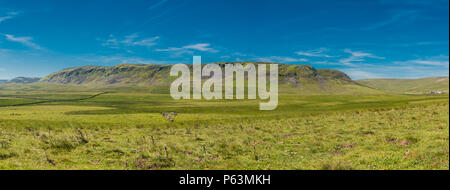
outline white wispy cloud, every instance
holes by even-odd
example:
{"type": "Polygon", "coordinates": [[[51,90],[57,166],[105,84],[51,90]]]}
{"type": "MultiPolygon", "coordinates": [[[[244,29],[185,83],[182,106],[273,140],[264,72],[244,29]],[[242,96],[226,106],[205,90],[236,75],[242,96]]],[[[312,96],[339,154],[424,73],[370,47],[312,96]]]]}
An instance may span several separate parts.
{"type": "MultiPolygon", "coordinates": [[[[222,60],[220,61],[232,61],[241,62],[243,58],[246,59],[252,59],[248,57],[250,56],[248,55],[243,53],[237,52],[232,53],[227,55],[225,55],[218,57],[222,60]]],[[[255,58],[255,56],[252,56],[250,57],[255,58]]]]}
{"type": "Polygon", "coordinates": [[[233,53],[232,56],[234,56],[245,57],[249,55],[243,53],[237,52],[233,53]]]}
{"type": "Polygon", "coordinates": [[[418,65],[437,66],[443,66],[448,68],[449,64],[449,56],[445,55],[438,55],[440,56],[436,56],[428,58],[422,59],[418,59],[403,61],[398,61],[394,62],[395,64],[414,65],[418,65]]]}
{"type": "Polygon", "coordinates": [[[342,59],[339,60],[339,63],[350,66],[354,65],[354,62],[361,62],[366,60],[365,58],[381,59],[385,59],[384,57],[380,57],[372,54],[370,53],[359,51],[354,51],[350,49],[345,49],[344,52],[350,54],[350,56],[346,58],[342,59]]]}
{"type": "Polygon", "coordinates": [[[266,57],[256,58],[257,61],[264,62],[282,63],[289,63],[302,62],[306,62],[309,60],[302,58],[285,57],[281,56],[269,56],[271,57],[266,57]]]}
{"type": "Polygon", "coordinates": [[[33,38],[31,37],[17,37],[13,35],[9,34],[4,34],[4,35],[6,39],[7,40],[12,42],[16,42],[26,46],[33,49],[39,50],[43,50],[43,48],[37,44],[33,42],[33,38]]]}
{"type": "Polygon", "coordinates": [[[346,49],[343,51],[352,55],[350,56],[363,58],[366,57],[380,59],[386,59],[383,57],[376,56],[370,53],[359,51],[353,51],[350,49],[346,49]]]}
{"type": "Polygon", "coordinates": [[[431,67],[427,65],[387,65],[381,67],[377,65],[370,66],[361,67],[353,68],[345,68],[340,70],[346,73],[353,79],[381,78],[420,78],[429,77],[444,76],[448,76],[449,72],[448,68],[444,69],[444,68],[435,66],[431,67]]]}
{"type": "Polygon", "coordinates": [[[5,21],[13,18],[19,14],[19,12],[7,12],[9,13],[5,13],[7,14],[3,16],[0,16],[0,23],[1,23],[5,21]]]}
{"type": "Polygon", "coordinates": [[[191,49],[201,51],[213,52],[217,52],[218,51],[212,48],[210,48],[210,44],[206,43],[202,43],[204,44],[197,44],[185,46],[182,48],[187,49],[191,49]]]}
{"type": "Polygon", "coordinates": [[[334,57],[336,56],[331,56],[323,53],[329,50],[326,48],[319,48],[319,49],[304,51],[300,51],[296,52],[296,54],[301,56],[316,57],[322,57],[329,58],[334,57]]]}
{"type": "Polygon", "coordinates": [[[139,36],[139,35],[135,33],[135,34],[128,35],[120,39],[111,34],[108,39],[104,40],[102,44],[103,46],[111,48],[119,48],[122,46],[134,46],[149,47],[153,46],[157,44],[156,41],[161,37],[157,36],[148,38],[143,38],[139,36]]]}
{"type": "Polygon", "coordinates": [[[345,72],[348,75],[353,79],[359,79],[376,78],[383,78],[384,76],[379,74],[366,71],[356,68],[351,68],[349,69],[342,69],[341,71],[345,72]]]}
{"type": "Polygon", "coordinates": [[[125,37],[125,40],[122,41],[122,43],[128,46],[143,46],[148,47],[156,45],[156,42],[154,42],[160,38],[159,36],[155,36],[155,37],[139,39],[139,37],[137,34],[133,34],[125,37]]]}
{"type": "Polygon", "coordinates": [[[215,53],[219,52],[219,51],[215,49],[210,47],[211,45],[208,43],[199,43],[197,44],[188,45],[181,47],[172,47],[165,49],[155,49],[155,51],[162,52],[172,52],[176,55],[180,55],[185,53],[189,53],[191,54],[195,52],[193,51],[197,51],[215,53]]]}
{"type": "Polygon", "coordinates": [[[115,37],[112,35],[108,36],[110,37],[109,39],[105,40],[102,42],[102,46],[108,47],[111,48],[119,48],[119,42],[117,38],[113,38],[115,37]]]}
{"type": "Polygon", "coordinates": [[[10,16],[2,16],[4,17],[0,17],[0,23],[9,19],[12,19],[14,17],[10,16]]]}
{"type": "Polygon", "coordinates": [[[413,60],[415,61],[411,61],[414,63],[426,65],[449,65],[449,61],[439,61],[423,60],[413,60]]]}
{"type": "Polygon", "coordinates": [[[262,62],[275,63],[299,63],[308,62],[309,60],[305,58],[300,58],[288,56],[260,56],[252,54],[246,54],[238,52],[236,52],[231,54],[222,56],[219,58],[224,59],[221,61],[233,61],[237,62],[250,61],[262,62]]]}
{"type": "Polygon", "coordinates": [[[341,69],[343,71],[354,79],[375,78],[418,78],[429,77],[444,76],[448,76],[449,72],[449,55],[438,55],[440,56],[424,57],[426,58],[408,60],[404,61],[395,61],[391,64],[381,66],[376,64],[366,64],[362,65],[358,64],[352,65],[350,67],[341,69]]]}
{"type": "Polygon", "coordinates": [[[82,62],[85,62],[98,64],[99,63],[103,65],[108,65],[127,64],[168,64],[172,63],[168,61],[163,61],[146,58],[133,56],[112,55],[111,56],[95,55],[86,55],[82,56],[75,57],[82,62]]]}

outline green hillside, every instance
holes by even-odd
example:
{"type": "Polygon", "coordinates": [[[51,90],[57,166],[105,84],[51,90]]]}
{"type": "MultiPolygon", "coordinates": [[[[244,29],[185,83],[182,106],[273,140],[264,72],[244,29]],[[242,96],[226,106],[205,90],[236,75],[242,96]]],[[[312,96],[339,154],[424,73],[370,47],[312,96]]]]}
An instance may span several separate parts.
{"type": "MultiPolygon", "coordinates": [[[[125,64],[121,64],[112,67],[94,66],[88,66],[65,69],[61,71],[53,73],[40,80],[41,84],[53,84],[72,85],[93,88],[132,88],[151,89],[159,93],[169,93],[169,85],[176,77],[169,77],[170,65],[147,65],[125,64]]],[[[293,65],[279,64],[279,70],[280,92],[300,94],[355,94],[379,93],[378,91],[362,86],[352,80],[344,73],[339,71],[326,69],[316,69],[311,66],[305,65],[293,65]]],[[[239,62],[244,65],[250,63],[255,64],[265,64],[267,63],[239,62]]],[[[228,63],[217,63],[222,66],[228,63]]]]}
{"type": "Polygon", "coordinates": [[[395,93],[408,93],[419,94],[428,93],[432,91],[441,91],[447,93],[449,92],[449,77],[432,77],[434,78],[410,79],[370,79],[358,80],[357,82],[365,86],[373,88],[378,90],[395,93]]]}

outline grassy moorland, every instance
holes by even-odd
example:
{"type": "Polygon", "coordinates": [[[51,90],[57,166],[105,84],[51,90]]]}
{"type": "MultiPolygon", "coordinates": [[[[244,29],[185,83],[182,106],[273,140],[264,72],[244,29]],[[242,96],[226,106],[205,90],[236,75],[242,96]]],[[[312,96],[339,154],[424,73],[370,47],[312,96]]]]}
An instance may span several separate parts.
{"type": "Polygon", "coordinates": [[[258,110],[260,100],[206,101],[173,101],[168,94],[138,92],[125,89],[111,90],[104,94],[99,91],[79,88],[75,89],[52,89],[48,91],[31,86],[7,86],[0,90],[0,169],[143,169],[347,169],[449,169],[449,95],[390,95],[386,94],[362,95],[322,95],[280,94],[278,110],[263,112],[258,110]]]}
{"type": "Polygon", "coordinates": [[[423,94],[432,91],[442,91],[448,93],[449,91],[449,77],[431,77],[433,78],[409,79],[370,79],[358,80],[357,82],[361,84],[375,89],[389,92],[394,93],[402,93],[419,94],[423,94]]]}

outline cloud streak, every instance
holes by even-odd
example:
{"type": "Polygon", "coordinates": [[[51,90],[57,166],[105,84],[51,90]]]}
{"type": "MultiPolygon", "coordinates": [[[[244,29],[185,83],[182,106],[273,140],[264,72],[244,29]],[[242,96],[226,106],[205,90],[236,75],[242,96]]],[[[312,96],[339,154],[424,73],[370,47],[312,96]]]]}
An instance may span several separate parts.
{"type": "Polygon", "coordinates": [[[116,49],[120,48],[124,46],[133,47],[137,46],[144,47],[149,47],[153,46],[157,44],[156,41],[161,37],[157,36],[148,38],[142,38],[137,34],[135,33],[130,35],[126,36],[121,39],[116,38],[115,36],[111,34],[108,39],[103,42],[102,45],[106,47],[112,48],[116,48],[116,49]]]}
{"type": "Polygon", "coordinates": [[[342,59],[339,60],[339,63],[349,66],[354,66],[354,63],[357,62],[361,62],[366,60],[366,58],[379,59],[386,59],[383,57],[376,56],[370,53],[359,51],[353,51],[350,49],[345,49],[344,52],[347,53],[351,54],[349,57],[342,59]]]}
{"type": "Polygon", "coordinates": [[[6,40],[13,42],[19,43],[30,48],[38,50],[43,50],[43,48],[37,44],[33,42],[33,38],[31,37],[17,37],[13,35],[9,34],[4,34],[6,40]]]}
{"type": "Polygon", "coordinates": [[[412,65],[416,65],[435,66],[443,66],[448,68],[449,66],[449,56],[441,55],[440,56],[436,56],[426,59],[417,59],[404,61],[400,61],[394,62],[395,64],[412,65]]]}
{"type": "Polygon", "coordinates": [[[155,49],[155,51],[160,52],[172,52],[176,55],[182,55],[180,54],[190,53],[190,54],[194,53],[194,51],[206,52],[215,53],[219,52],[219,51],[215,49],[210,47],[211,45],[208,43],[200,43],[196,44],[188,45],[181,47],[172,47],[165,49],[155,49]]]}
{"type": "Polygon", "coordinates": [[[353,79],[359,79],[376,78],[383,78],[383,75],[382,75],[375,73],[370,72],[361,70],[359,69],[353,68],[349,68],[351,69],[342,69],[342,71],[346,73],[348,75],[353,79]]]}
{"type": "Polygon", "coordinates": [[[409,60],[405,61],[397,61],[393,62],[394,64],[380,66],[376,65],[365,64],[364,66],[358,65],[354,65],[347,68],[340,69],[343,71],[354,79],[377,78],[421,78],[435,76],[448,76],[449,60],[449,55],[440,55],[426,58],[409,60]]]}
{"type": "Polygon", "coordinates": [[[379,78],[420,78],[442,76],[448,76],[449,72],[448,69],[444,69],[435,67],[431,67],[422,65],[421,66],[413,65],[391,65],[382,67],[376,66],[369,66],[358,68],[345,68],[340,70],[346,73],[353,79],[358,79],[379,78]]]}
{"type": "Polygon", "coordinates": [[[263,62],[280,63],[291,63],[302,62],[306,62],[309,60],[302,58],[285,57],[279,56],[272,56],[268,57],[256,58],[257,61],[263,62]]]}
{"type": "Polygon", "coordinates": [[[297,55],[311,57],[322,57],[329,58],[334,57],[336,56],[332,56],[322,53],[328,51],[328,49],[326,48],[319,48],[319,49],[304,51],[300,51],[296,52],[297,55]]]}
{"type": "Polygon", "coordinates": [[[159,65],[166,64],[171,64],[171,62],[169,61],[163,61],[145,58],[141,57],[131,56],[113,55],[109,56],[99,55],[83,55],[85,56],[80,56],[75,58],[81,61],[79,62],[98,63],[96,64],[100,63],[103,65],[107,65],[128,64],[161,64],[159,65]]]}
{"type": "Polygon", "coordinates": [[[14,18],[11,16],[2,16],[4,17],[0,17],[0,23],[3,23],[1,22],[14,18]]]}
{"type": "Polygon", "coordinates": [[[6,13],[6,16],[1,16],[0,19],[0,23],[4,22],[4,21],[14,18],[17,14],[18,16],[19,12],[10,12],[6,13]]]}

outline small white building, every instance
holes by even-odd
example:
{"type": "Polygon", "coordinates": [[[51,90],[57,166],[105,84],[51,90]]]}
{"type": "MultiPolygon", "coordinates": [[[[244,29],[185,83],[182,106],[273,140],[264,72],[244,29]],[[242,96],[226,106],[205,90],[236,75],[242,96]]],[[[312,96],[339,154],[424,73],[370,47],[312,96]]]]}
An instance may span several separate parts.
{"type": "Polygon", "coordinates": [[[443,91],[431,91],[426,94],[443,94],[443,91]]]}

